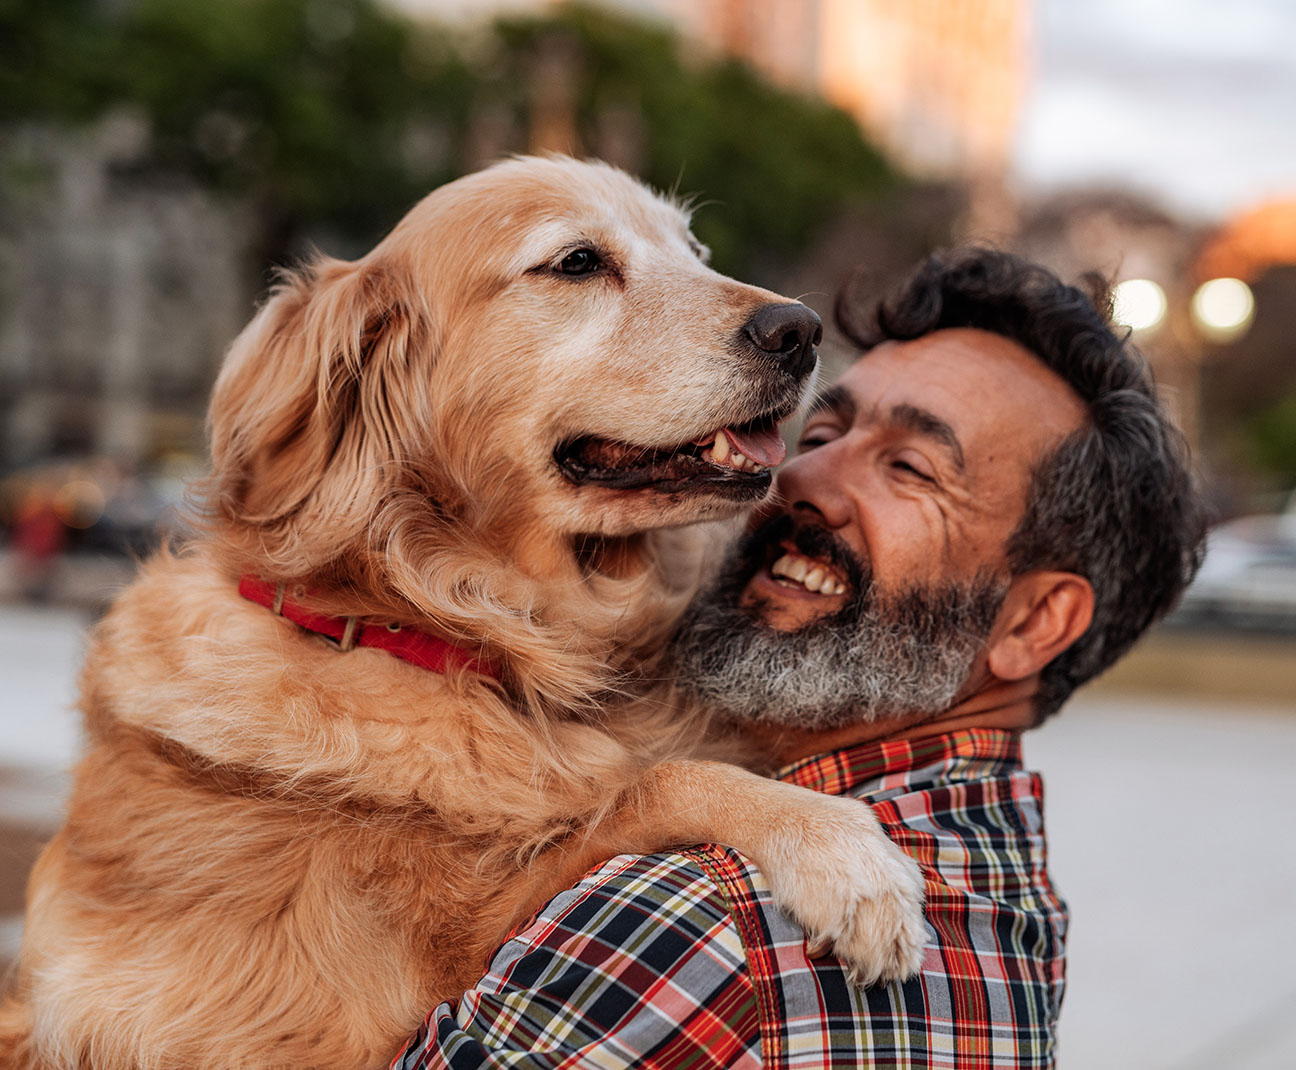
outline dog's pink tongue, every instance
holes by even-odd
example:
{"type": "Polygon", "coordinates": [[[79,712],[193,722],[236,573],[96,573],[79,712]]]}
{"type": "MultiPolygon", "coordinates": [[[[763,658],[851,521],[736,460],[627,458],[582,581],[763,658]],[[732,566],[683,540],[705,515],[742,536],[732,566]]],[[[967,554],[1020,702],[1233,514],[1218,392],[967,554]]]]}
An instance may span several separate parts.
{"type": "Polygon", "coordinates": [[[723,432],[734,450],[764,466],[772,467],[782,462],[787,454],[787,446],[777,426],[764,429],[741,432],[732,428],[724,428],[723,432]]]}

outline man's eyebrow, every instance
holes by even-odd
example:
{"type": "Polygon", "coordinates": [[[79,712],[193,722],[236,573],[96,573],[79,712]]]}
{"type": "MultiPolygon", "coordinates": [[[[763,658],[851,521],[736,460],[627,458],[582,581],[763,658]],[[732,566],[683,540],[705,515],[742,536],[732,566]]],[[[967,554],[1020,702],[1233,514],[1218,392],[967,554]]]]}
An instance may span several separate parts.
{"type": "Polygon", "coordinates": [[[834,385],[816,396],[807,412],[807,419],[823,412],[832,412],[848,421],[853,421],[856,411],[856,406],[853,398],[845,388],[839,385],[834,385]]]}
{"type": "Polygon", "coordinates": [[[898,404],[891,410],[890,419],[893,424],[911,431],[934,439],[946,447],[951,454],[956,467],[961,472],[965,472],[965,458],[961,443],[952,426],[946,421],[927,410],[907,404],[898,404]]]}
{"type": "MultiPolygon", "coordinates": [[[[952,426],[946,421],[928,410],[913,405],[901,403],[897,405],[890,411],[889,422],[896,426],[934,439],[948,450],[959,473],[965,472],[965,455],[960,441],[952,426]]],[[[849,423],[854,421],[858,412],[857,404],[852,394],[840,385],[834,385],[821,392],[811,404],[807,414],[807,419],[824,412],[829,412],[849,423]]]]}

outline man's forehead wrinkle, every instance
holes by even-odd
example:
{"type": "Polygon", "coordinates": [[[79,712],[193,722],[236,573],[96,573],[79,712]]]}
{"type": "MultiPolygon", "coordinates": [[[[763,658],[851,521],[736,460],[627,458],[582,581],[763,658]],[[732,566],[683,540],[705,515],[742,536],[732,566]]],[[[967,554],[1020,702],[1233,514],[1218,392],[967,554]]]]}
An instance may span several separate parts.
{"type": "Polygon", "coordinates": [[[927,410],[907,403],[899,403],[890,410],[890,421],[896,425],[937,440],[948,448],[959,471],[966,471],[966,462],[962,445],[954,429],[948,422],[927,410]]]}

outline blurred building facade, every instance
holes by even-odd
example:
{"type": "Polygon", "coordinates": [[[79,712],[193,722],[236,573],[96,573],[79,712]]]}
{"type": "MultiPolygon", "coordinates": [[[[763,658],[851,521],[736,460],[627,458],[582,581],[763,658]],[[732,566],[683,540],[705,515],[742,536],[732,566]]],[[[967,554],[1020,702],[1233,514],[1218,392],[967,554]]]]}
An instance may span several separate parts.
{"type": "Polygon", "coordinates": [[[62,456],[102,456],[135,470],[170,451],[200,451],[202,416],[217,362],[249,310],[247,249],[250,226],[237,209],[176,178],[166,185],[138,182],[130,170],[148,130],[130,115],[117,113],[77,134],[25,127],[3,146],[8,172],[32,177],[7,182],[0,208],[4,222],[0,236],[0,469],[62,456]]]}
{"type": "Polygon", "coordinates": [[[744,57],[773,77],[818,92],[856,116],[870,136],[907,169],[920,177],[1003,180],[1007,170],[1025,85],[1029,3],[1023,0],[731,0],[688,3],[669,0],[683,22],[732,53],[744,57]]]}

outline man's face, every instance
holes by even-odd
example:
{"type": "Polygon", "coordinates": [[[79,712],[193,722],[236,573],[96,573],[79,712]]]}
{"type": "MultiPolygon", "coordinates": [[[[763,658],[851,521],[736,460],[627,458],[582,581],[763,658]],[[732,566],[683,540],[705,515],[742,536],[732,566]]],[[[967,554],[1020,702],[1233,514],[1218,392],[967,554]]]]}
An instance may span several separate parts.
{"type": "Polygon", "coordinates": [[[1085,420],[1083,404],[1062,380],[1024,349],[999,335],[972,329],[949,329],[909,342],[884,344],[863,357],[815,404],[794,455],[777,475],[780,506],[757,517],[752,530],[714,588],[699,598],[675,645],[676,666],[684,685],[736,717],[815,728],[889,715],[942,712],[969,680],[1010,580],[1005,561],[1006,542],[1022,517],[1033,465],[1085,420]]]}

